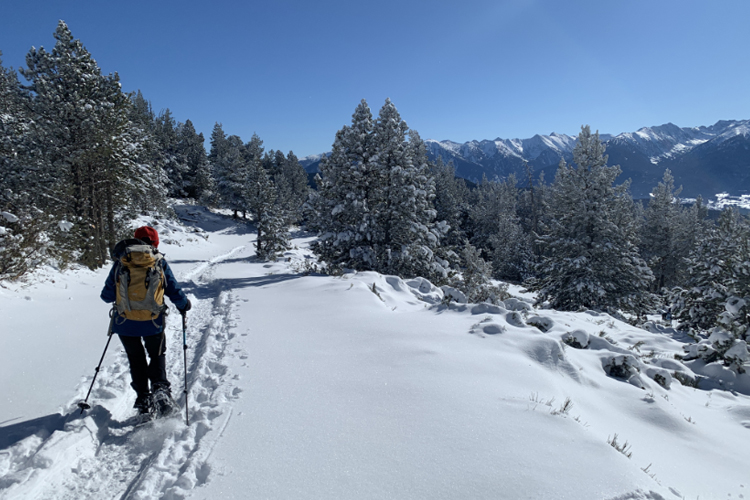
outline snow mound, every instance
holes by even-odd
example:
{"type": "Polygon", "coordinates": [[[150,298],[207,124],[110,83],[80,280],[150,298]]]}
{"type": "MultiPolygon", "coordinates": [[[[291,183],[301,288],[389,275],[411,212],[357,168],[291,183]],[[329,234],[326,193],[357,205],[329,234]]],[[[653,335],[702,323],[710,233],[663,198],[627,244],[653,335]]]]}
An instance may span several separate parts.
{"type": "Polygon", "coordinates": [[[574,331],[565,333],[561,338],[564,343],[574,348],[579,349],[586,349],[589,345],[589,335],[587,331],[581,330],[574,330],[574,331]]]}

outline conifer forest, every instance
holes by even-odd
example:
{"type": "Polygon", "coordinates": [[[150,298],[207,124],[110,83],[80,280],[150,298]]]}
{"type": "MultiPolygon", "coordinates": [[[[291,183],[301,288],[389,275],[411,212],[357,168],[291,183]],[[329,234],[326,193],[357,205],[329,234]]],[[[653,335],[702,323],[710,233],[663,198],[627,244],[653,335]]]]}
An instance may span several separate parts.
{"type": "Polygon", "coordinates": [[[387,99],[375,116],[364,99],[355,107],[350,123],[338,130],[315,178],[310,180],[294,154],[265,148],[261,137],[240,138],[216,123],[209,139],[198,133],[190,120],[178,122],[167,108],[156,113],[143,93],[123,93],[117,74],[103,74],[92,56],[61,20],[52,50],[30,49],[23,70],[0,67],[0,279],[18,279],[41,265],[103,267],[115,242],[128,236],[129,220],[143,213],[170,214],[170,198],[185,198],[210,207],[229,210],[235,218],[247,220],[257,232],[256,258],[272,261],[290,246],[290,231],[302,229],[318,236],[313,248],[321,263],[310,271],[334,274],[350,269],[426,279],[437,285],[447,285],[473,303],[504,300],[508,283],[520,284],[537,294],[538,303],[563,311],[598,310],[622,317],[635,324],[658,312],[671,317],[697,341],[688,356],[720,361],[740,372],[747,361],[750,319],[750,222],[734,208],[712,218],[701,199],[685,204],[668,169],[647,202],[634,201],[617,165],[610,165],[599,134],[582,125],[571,164],[561,160],[554,179],[544,179],[528,164],[523,178],[483,179],[477,185],[456,177],[453,163],[429,159],[424,142],[400,115],[394,103],[387,99]]]}

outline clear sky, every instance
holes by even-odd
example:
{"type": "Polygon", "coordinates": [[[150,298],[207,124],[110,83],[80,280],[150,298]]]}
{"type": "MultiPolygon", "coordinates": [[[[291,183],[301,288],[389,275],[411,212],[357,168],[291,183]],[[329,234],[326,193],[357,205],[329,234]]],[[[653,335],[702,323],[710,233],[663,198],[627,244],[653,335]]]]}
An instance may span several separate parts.
{"type": "Polygon", "coordinates": [[[746,0],[592,0],[478,0],[417,2],[409,0],[349,1],[271,0],[260,1],[132,0],[127,2],[50,0],[4,1],[0,5],[0,44],[4,67],[23,67],[30,46],[52,48],[57,21],[62,18],[93,55],[105,73],[118,72],[125,91],[141,90],[157,112],[168,107],[179,122],[188,119],[208,138],[215,122],[222,122],[226,134],[236,134],[246,141],[257,132],[267,149],[293,150],[300,157],[329,150],[336,131],[349,121],[360,99],[365,98],[376,116],[386,97],[391,98],[408,124],[425,139],[464,141],[498,138],[524,138],[553,132],[577,134],[582,124],[612,134],[670,122],[683,126],[710,125],[721,119],[750,119],[750,2],[746,0]]]}

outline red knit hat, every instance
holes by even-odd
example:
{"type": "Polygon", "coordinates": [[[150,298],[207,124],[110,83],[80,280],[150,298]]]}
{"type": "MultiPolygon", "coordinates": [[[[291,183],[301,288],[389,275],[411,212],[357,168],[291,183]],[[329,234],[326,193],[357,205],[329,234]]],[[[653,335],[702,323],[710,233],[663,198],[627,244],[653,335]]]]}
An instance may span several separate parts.
{"type": "Polygon", "coordinates": [[[153,247],[157,248],[159,244],[159,237],[157,231],[153,228],[149,226],[144,226],[135,230],[134,235],[135,238],[140,239],[147,243],[150,243],[153,247]]]}

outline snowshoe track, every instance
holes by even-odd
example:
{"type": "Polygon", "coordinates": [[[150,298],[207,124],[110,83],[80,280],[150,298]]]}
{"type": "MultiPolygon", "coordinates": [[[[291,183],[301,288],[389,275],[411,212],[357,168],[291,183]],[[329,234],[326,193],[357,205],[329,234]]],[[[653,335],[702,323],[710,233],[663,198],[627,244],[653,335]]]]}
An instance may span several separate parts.
{"type": "Polygon", "coordinates": [[[193,488],[208,481],[211,470],[206,461],[232,415],[230,402],[238,397],[224,359],[231,355],[233,298],[230,291],[222,289],[220,281],[214,282],[211,277],[213,267],[246,248],[242,245],[227,253],[201,263],[179,277],[194,305],[188,316],[188,386],[190,427],[185,427],[181,320],[172,318],[167,325],[167,365],[174,396],[182,407],[180,413],[137,427],[131,425],[133,394],[130,388],[127,358],[115,338],[110,346],[111,352],[101,370],[90,399],[94,407],[82,416],[75,405],[84,397],[91,380],[90,376],[79,384],[77,396],[68,403],[63,430],[52,433],[41,431],[0,451],[0,498],[71,499],[99,498],[144,499],[162,498],[175,500],[185,498],[193,488]]]}

